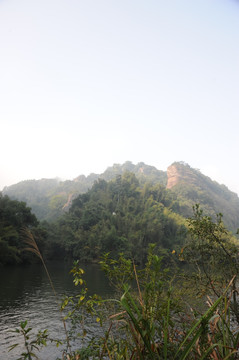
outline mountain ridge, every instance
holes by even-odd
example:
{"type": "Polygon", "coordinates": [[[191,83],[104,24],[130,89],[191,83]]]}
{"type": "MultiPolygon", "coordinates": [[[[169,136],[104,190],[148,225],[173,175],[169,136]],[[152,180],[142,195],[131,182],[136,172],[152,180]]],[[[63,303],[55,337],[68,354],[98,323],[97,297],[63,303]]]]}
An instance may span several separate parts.
{"type": "Polygon", "coordinates": [[[2,190],[3,195],[8,195],[10,198],[26,202],[32,209],[32,210],[40,220],[55,220],[63,211],[68,211],[72,200],[79,195],[88,191],[99,178],[107,181],[112,180],[116,175],[121,175],[126,171],[132,172],[138,175],[142,182],[149,178],[152,183],[160,182],[166,186],[167,178],[166,172],[159,170],[154,167],[141,162],[135,165],[130,161],[127,161],[123,164],[113,164],[113,166],[109,167],[101,174],[91,173],[87,176],[82,174],[72,180],[59,181],[59,178],[51,179],[29,180],[25,180],[7,187],[2,190]]]}
{"type": "Polygon", "coordinates": [[[219,184],[200,172],[198,169],[194,169],[184,162],[175,162],[168,167],[167,171],[158,170],[156,167],[140,162],[136,165],[129,161],[122,164],[115,164],[107,169],[101,174],[90,173],[88,176],[80,175],[72,180],[61,181],[56,179],[26,180],[3,189],[3,194],[8,196],[14,199],[26,202],[40,220],[54,220],[69,209],[73,200],[80,194],[87,192],[93,185],[97,181],[102,180],[109,181],[118,176],[122,176],[123,172],[131,172],[135,174],[142,186],[147,182],[154,184],[159,183],[173,193],[178,202],[179,206],[178,212],[187,217],[192,215],[192,206],[196,203],[200,203],[204,211],[209,215],[213,217],[219,212],[223,212],[226,225],[230,228],[234,230],[239,227],[239,199],[237,194],[231,191],[224,185],[219,184]]]}

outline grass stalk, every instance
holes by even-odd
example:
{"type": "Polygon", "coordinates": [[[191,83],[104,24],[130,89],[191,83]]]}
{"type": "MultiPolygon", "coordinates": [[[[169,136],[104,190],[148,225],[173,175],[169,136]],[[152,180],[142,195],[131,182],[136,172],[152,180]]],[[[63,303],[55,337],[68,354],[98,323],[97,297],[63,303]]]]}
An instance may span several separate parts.
{"type": "Polygon", "coordinates": [[[171,289],[170,289],[167,303],[166,320],[164,325],[164,329],[163,331],[164,335],[163,352],[164,356],[164,360],[167,360],[168,352],[168,341],[169,323],[170,310],[171,300],[170,296],[171,292],[171,289]]]}
{"type": "Polygon", "coordinates": [[[218,306],[226,295],[228,290],[233,282],[235,278],[235,276],[234,276],[227,287],[222,296],[218,298],[215,302],[196,323],[189,331],[187,335],[179,347],[179,348],[175,355],[174,359],[178,359],[183,360],[187,359],[187,357],[192,350],[197,340],[203,332],[204,329],[203,326],[205,323],[207,324],[218,306]],[[193,334],[198,327],[199,327],[192,339],[190,340],[188,344],[184,349],[182,354],[179,359],[179,354],[183,348],[184,346],[193,334]]]}
{"type": "Polygon", "coordinates": [[[23,229],[22,230],[22,235],[24,239],[24,242],[29,246],[23,250],[28,251],[29,251],[33,253],[38,256],[42,263],[45,271],[52,290],[56,299],[59,309],[62,323],[63,323],[64,330],[66,338],[67,346],[69,350],[71,357],[72,355],[71,347],[65,320],[61,310],[61,306],[59,305],[58,300],[57,294],[50,275],[44,260],[34,237],[30,231],[29,229],[25,228],[23,229]]]}

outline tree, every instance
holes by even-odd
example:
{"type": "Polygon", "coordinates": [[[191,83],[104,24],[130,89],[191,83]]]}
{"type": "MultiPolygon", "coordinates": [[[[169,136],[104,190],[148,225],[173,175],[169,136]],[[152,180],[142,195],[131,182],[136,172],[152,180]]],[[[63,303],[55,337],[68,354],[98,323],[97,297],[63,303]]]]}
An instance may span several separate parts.
{"type": "Polygon", "coordinates": [[[22,261],[25,255],[21,253],[23,246],[21,239],[21,228],[27,228],[34,227],[38,225],[38,221],[34,214],[31,213],[31,209],[25,205],[26,203],[15,200],[11,200],[8,196],[4,196],[0,192],[0,264],[13,263],[17,263],[22,261]]]}
{"type": "Polygon", "coordinates": [[[224,226],[221,213],[217,214],[217,218],[215,223],[210,216],[205,216],[197,203],[193,208],[194,216],[188,219],[188,227],[191,238],[182,250],[180,256],[194,267],[194,275],[197,282],[199,292],[202,294],[211,293],[220,298],[224,288],[234,276],[232,286],[233,291],[232,296],[231,308],[239,324],[239,317],[238,296],[237,285],[239,273],[239,246],[238,241],[224,226]]]}

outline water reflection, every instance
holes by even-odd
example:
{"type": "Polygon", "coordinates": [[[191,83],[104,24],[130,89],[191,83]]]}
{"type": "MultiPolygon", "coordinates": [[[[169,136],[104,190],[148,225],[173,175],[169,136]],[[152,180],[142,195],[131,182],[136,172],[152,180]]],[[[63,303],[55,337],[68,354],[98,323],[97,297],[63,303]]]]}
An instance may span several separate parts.
{"type": "MultiPolygon", "coordinates": [[[[16,359],[19,355],[20,349],[16,348],[13,352],[7,352],[10,345],[19,341],[15,333],[9,332],[9,330],[14,329],[19,326],[21,321],[28,320],[28,325],[37,330],[48,328],[52,337],[58,338],[64,336],[64,333],[57,302],[55,298],[44,270],[41,264],[36,264],[23,267],[8,267],[0,268],[0,344],[1,358],[8,360],[16,359]]],[[[50,262],[47,266],[60,301],[64,294],[76,294],[78,290],[74,285],[72,281],[72,277],[69,273],[72,264],[56,262],[50,262]]],[[[89,266],[81,266],[86,270],[85,277],[90,294],[97,293],[103,296],[110,293],[111,289],[105,276],[97,265],[91,265],[89,266]]],[[[54,359],[60,355],[60,349],[57,354],[54,344],[42,352],[40,356],[41,360],[54,359]]]]}

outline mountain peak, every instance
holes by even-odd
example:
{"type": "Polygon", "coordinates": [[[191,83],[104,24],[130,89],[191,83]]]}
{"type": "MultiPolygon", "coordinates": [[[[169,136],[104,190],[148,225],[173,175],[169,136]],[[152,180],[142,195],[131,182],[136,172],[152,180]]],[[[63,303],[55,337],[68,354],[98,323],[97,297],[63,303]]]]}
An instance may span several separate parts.
{"type": "Polygon", "coordinates": [[[185,181],[192,184],[197,182],[197,176],[199,172],[197,169],[194,169],[190,167],[191,166],[184,162],[175,162],[167,168],[167,189],[170,189],[177,185],[180,182],[185,181]]]}

